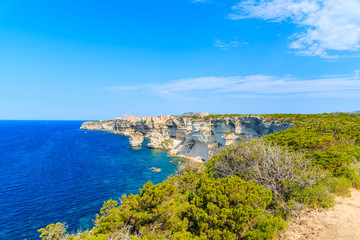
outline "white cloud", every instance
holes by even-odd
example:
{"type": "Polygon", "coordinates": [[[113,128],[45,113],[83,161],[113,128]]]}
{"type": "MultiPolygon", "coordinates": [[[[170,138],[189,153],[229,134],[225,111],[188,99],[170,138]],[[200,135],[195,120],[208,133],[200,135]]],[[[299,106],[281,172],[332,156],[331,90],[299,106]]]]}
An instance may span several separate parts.
{"type": "Polygon", "coordinates": [[[356,80],[360,80],[359,78],[360,76],[360,70],[356,70],[354,71],[355,73],[355,78],[356,80]]]}
{"type": "Polygon", "coordinates": [[[231,19],[236,20],[254,18],[276,22],[288,21],[296,25],[302,29],[301,31],[291,37],[292,41],[289,46],[291,49],[295,49],[299,55],[319,56],[326,58],[336,58],[340,56],[336,55],[330,55],[328,50],[343,51],[358,51],[360,48],[360,0],[247,0],[239,3],[233,7],[234,13],[229,15],[231,19]]]}
{"type": "Polygon", "coordinates": [[[230,48],[237,47],[242,45],[246,45],[249,43],[245,42],[241,42],[236,40],[234,41],[229,41],[227,42],[222,40],[216,39],[213,45],[222,49],[226,50],[230,48]]]}
{"type": "Polygon", "coordinates": [[[149,94],[172,100],[195,100],[218,97],[227,98],[225,97],[248,98],[289,98],[304,97],[343,98],[360,99],[360,80],[357,72],[352,76],[330,76],[304,80],[295,78],[291,76],[280,77],[272,76],[258,75],[226,77],[209,77],[185,79],[158,84],[150,84],[134,86],[120,86],[107,88],[115,93],[121,93],[133,91],[138,91],[149,94]]]}

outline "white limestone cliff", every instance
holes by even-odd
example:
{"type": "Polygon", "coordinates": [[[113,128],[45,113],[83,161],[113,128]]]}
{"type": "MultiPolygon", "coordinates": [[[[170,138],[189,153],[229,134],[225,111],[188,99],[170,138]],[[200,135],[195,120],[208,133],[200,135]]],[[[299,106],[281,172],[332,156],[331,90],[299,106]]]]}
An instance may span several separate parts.
{"type": "Polygon", "coordinates": [[[140,133],[136,132],[131,134],[130,133],[129,142],[130,146],[135,147],[141,147],[142,144],[144,140],[144,135],[140,133]]]}
{"type": "Polygon", "coordinates": [[[199,160],[206,161],[217,152],[227,146],[242,139],[246,141],[253,139],[259,138],[265,135],[285,130],[293,125],[282,122],[268,121],[263,118],[255,116],[240,116],[218,117],[211,118],[203,117],[196,118],[180,116],[180,117],[169,116],[163,117],[147,117],[146,120],[128,116],[127,119],[119,119],[106,121],[92,122],[86,122],[82,125],[81,129],[109,131],[115,133],[130,136],[129,140],[131,146],[140,146],[145,138],[149,139],[148,147],[164,149],[168,150],[171,155],[177,155],[199,160]]]}

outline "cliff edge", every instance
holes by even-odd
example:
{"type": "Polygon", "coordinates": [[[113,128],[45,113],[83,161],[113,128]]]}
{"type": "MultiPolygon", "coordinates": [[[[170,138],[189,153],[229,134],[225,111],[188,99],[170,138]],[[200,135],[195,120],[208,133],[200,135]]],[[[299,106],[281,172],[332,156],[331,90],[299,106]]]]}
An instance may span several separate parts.
{"type": "Polygon", "coordinates": [[[225,116],[213,117],[205,115],[193,117],[185,116],[140,117],[127,116],[113,120],[103,120],[96,122],[86,122],[82,124],[81,129],[107,131],[118,134],[129,136],[130,146],[141,146],[143,142],[144,138],[149,139],[148,147],[168,150],[171,155],[175,155],[192,158],[199,161],[206,162],[216,153],[227,146],[242,139],[246,141],[259,138],[266,135],[285,130],[294,125],[284,122],[270,121],[258,116],[225,116]]]}

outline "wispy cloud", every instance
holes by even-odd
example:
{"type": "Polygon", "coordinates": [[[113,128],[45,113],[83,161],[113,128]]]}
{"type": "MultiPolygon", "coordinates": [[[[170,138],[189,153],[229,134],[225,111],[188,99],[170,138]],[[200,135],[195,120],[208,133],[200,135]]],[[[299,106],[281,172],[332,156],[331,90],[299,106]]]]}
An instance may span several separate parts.
{"type": "Polygon", "coordinates": [[[220,48],[225,50],[236,47],[244,45],[246,45],[249,43],[245,42],[241,42],[237,40],[232,41],[228,41],[228,42],[218,39],[215,39],[215,41],[213,45],[220,48]]]}
{"type": "Polygon", "coordinates": [[[228,16],[234,20],[254,18],[276,22],[281,22],[285,21],[293,23],[303,30],[290,37],[292,41],[288,48],[295,49],[299,55],[318,56],[332,59],[341,57],[342,56],[329,54],[329,50],[342,51],[358,51],[360,48],[360,0],[245,0],[232,7],[235,12],[228,16]]]}
{"type": "Polygon", "coordinates": [[[357,70],[353,76],[329,76],[310,79],[300,79],[289,76],[280,77],[272,76],[258,75],[226,77],[209,77],[184,79],[158,84],[151,84],[132,86],[122,86],[108,87],[107,89],[115,93],[121,93],[137,91],[153,95],[172,100],[184,100],[188,101],[197,100],[201,98],[211,98],[216,97],[229,98],[294,98],[303,97],[311,98],[315,97],[328,98],[341,98],[360,99],[360,83],[359,74],[357,70]]]}

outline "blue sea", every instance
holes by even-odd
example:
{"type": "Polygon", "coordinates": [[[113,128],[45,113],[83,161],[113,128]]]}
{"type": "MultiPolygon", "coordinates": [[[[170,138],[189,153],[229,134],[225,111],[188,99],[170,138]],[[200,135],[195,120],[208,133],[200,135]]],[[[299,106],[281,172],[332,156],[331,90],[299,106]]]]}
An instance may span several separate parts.
{"type": "Polygon", "coordinates": [[[165,151],[145,148],[134,149],[129,146],[127,137],[113,134],[107,132],[80,130],[82,121],[0,121],[0,239],[39,239],[37,230],[51,223],[60,222],[67,223],[69,232],[92,227],[95,214],[99,212],[103,202],[111,198],[118,200],[123,194],[138,193],[143,184],[150,180],[154,183],[160,183],[177,170],[179,159],[169,158],[165,151]],[[161,168],[162,172],[158,173],[151,171],[151,167],[161,168]]]}

